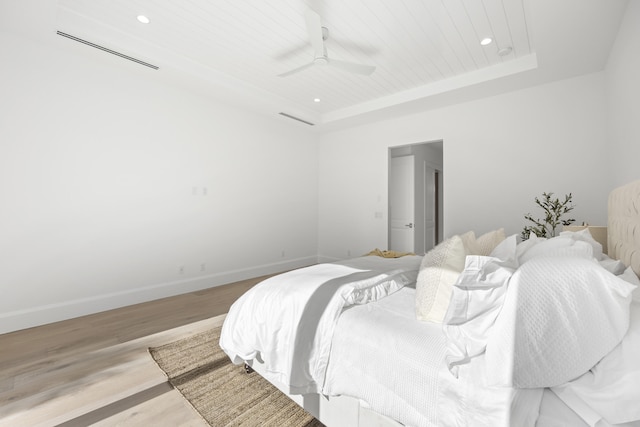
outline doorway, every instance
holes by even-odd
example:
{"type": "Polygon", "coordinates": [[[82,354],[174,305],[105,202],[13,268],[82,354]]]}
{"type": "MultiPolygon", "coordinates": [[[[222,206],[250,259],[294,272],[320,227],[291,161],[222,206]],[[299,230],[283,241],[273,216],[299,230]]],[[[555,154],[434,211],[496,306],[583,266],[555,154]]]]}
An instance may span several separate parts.
{"type": "Polygon", "coordinates": [[[389,216],[388,233],[389,249],[404,252],[426,253],[442,240],[443,220],[443,141],[436,141],[389,148],[389,216]]]}

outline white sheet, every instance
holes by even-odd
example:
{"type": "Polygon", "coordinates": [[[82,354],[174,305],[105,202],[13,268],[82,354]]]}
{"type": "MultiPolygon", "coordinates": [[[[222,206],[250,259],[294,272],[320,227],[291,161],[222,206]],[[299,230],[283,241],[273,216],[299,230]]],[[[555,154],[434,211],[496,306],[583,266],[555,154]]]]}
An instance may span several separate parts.
{"type": "Polygon", "coordinates": [[[288,393],[299,394],[320,392],[324,381],[334,327],[343,308],[376,300],[394,292],[406,285],[415,282],[421,257],[409,256],[396,259],[389,259],[371,256],[359,258],[338,264],[321,264],[288,272],[265,280],[251,289],[233,304],[225,320],[221,334],[220,345],[234,363],[239,364],[256,358],[265,363],[267,379],[278,382],[288,387],[288,393]]]}
{"type": "Polygon", "coordinates": [[[359,398],[375,411],[395,419],[408,426],[520,426],[534,426],[543,390],[517,390],[505,387],[488,387],[484,379],[483,356],[462,367],[457,379],[450,373],[445,362],[446,339],[440,324],[416,321],[414,310],[415,289],[406,287],[388,297],[368,305],[350,307],[343,312],[335,329],[330,360],[323,392],[330,395],[347,395],[359,398]]]}
{"type": "Polygon", "coordinates": [[[552,389],[564,402],[583,418],[588,425],[600,427],[615,425],[636,421],[636,425],[640,425],[640,302],[634,302],[631,306],[631,313],[629,330],[619,345],[608,354],[592,369],[584,375],[565,384],[552,389]]]}

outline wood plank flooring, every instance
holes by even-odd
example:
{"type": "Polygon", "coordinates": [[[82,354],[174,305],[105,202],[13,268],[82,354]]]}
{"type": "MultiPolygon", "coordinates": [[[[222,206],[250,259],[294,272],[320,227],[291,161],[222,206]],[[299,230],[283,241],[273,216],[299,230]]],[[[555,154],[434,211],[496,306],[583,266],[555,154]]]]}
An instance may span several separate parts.
{"type": "Polygon", "coordinates": [[[161,345],[220,324],[232,303],[247,290],[267,276],[100,313],[6,334],[0,336],[0,426],[138,426],[143,425],[166,426],[207,426],[202,419],[166,381],[165,377],[148,354],[147,347],[161,345]]]}

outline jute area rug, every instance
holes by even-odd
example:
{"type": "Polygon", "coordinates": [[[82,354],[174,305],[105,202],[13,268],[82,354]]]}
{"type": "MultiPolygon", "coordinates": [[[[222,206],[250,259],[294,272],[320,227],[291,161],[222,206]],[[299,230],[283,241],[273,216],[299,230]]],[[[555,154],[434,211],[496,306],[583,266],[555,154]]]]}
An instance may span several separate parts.
{"type": "Polygon", "coordinates": [[[160,368],[165,372],[171,385],[179,391],[208,424],[215,427],[226,426],[323,427],[321,423],[263,378],[257,373],[246,374],[242,366],[233,365],[228,357],[219,347],[220,326],[212,329],[160,347],[149,348],[149,352],[160,368]]]}

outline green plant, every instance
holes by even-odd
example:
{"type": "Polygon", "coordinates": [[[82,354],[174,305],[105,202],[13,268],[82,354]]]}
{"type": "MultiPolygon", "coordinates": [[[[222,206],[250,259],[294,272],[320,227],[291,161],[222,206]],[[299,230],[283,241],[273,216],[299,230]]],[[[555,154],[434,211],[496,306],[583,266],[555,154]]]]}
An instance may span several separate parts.
{"type": "Polygon", "coordinates": [[[535,197],[535,203],[544,210],[545,216],[543,220],[533,218],[530,212],[524,216],[526,220],[530,221],[534,224],[525,226],[521,234],[522,240],[527,240],[532,232],[539,237],[554,237],[556,232],[556,227],[561,224],[565,226],[572,224],[576,219],[562,219],[560,218],[575,208],[572,202],[572,194],[565,195],[564,202],[557,198],[552,199],[553,193],[543,193],[541,198],[535,197]]]}

